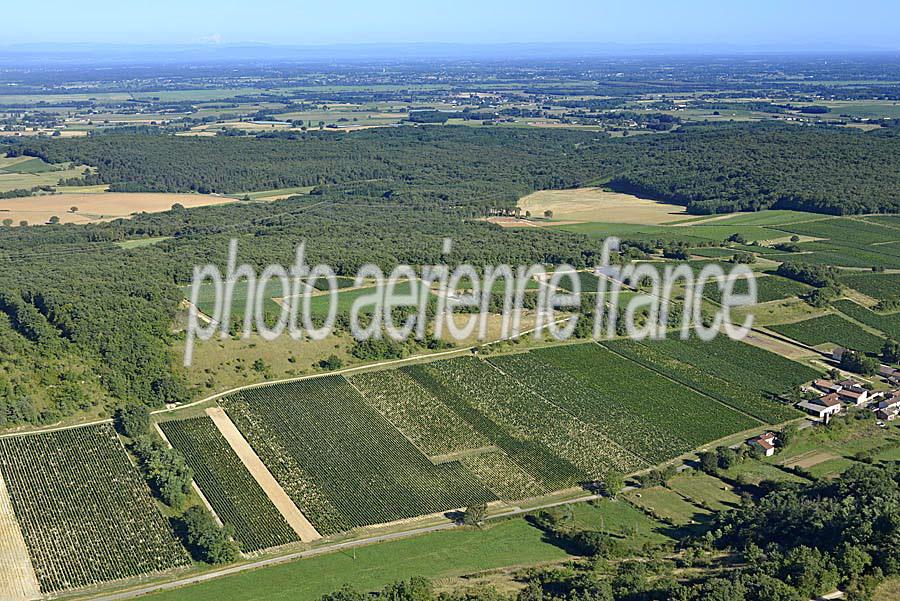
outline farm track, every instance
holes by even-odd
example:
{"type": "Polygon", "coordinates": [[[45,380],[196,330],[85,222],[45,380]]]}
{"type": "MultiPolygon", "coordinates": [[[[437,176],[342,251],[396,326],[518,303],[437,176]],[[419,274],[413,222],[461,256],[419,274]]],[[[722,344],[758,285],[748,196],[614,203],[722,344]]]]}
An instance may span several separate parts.
{"type": "Polygon", "coordinates": [[[247,469],[291,527],[304,543],[322,538],[320,534],[296,506],[256,453],[222,408],[209,408],[207,413],[217,428],[247,469]]]}
{"type": "Polygon", "coordinates": [[[28,601],[40,598],[40,591],[39,586],[22,532],[14,513],[12,505],[4,479],[0,475],[0,601],[28,601]]]}
{"type": "MultiPolygon", "coordinates": [[[[445,351],[360,365],[329,372],[261,382],[235,387],[186,404],[152,411],[152,415],[163,415],[177,412],[200,406],[230,395],[244,391],[276,384],[290,383],[332,375],[346,375],[361,371],[430,361],[437,358],[458,355],[463,356],[475,349],[482,346],[504,342],[504,340],[494,340],[483,343],[445,351]]],[[[40,428],[0,434],[0,439],[29,435],[34,435],[112,423],[112,418],[106,418],[75,424],[51,426],[40,428]]],[[[536,329],[521,331],[521,336],[533,333],[536,329]]],[[[560,324],[569,318],[563,318],[553,323],[560,324]]]]}

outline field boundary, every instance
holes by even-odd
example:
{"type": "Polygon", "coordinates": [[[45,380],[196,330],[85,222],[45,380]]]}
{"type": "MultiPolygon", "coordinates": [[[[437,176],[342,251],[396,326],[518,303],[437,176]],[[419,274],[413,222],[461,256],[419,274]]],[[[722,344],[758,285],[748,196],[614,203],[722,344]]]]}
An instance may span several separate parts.
{"type": "Polygon", "coordinates": [[[267,496],[289,525],[304,543],[322,538],[321,534],[314,527],[290,498],[249,444],[224,410],[220,407],[208,408],[206,413],[212,420],[216,427],[239,458],[247,470],[260,486],[267,496]]]}
{"type": "MultiPolygon", "coordinates": [[[[202,491],[194,478],[191,478],[191,484],[192,488],[206,508],[220,527],[224,527],[224,524],[202,491]]],[[[171,443],[158,423],[154,423],[153,426],[156,432],[169,448],[175,449],[171,443]]]]}
{"type": "Polygon", "coordinates": [[[27,546],[20,526],[14,511],[7,487],[2,474],[0,474],[0,601],[30,601],[41,597],[40,589],[27,546]]]}

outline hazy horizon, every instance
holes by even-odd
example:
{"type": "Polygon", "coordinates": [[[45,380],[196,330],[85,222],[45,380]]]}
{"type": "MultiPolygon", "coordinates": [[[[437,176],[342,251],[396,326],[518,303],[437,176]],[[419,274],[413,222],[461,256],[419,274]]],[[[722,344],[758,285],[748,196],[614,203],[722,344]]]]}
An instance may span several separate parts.
{"type": "MultiPolygon", "coordinates": [[[[900,4],[886,0],[862,0],[852,5],[829,1],[800,0],[787,4],[776,0],[724,3],[707,0],[680,3],[652,0],[639,4],[577,0],[549,5],[531,0],[493,2],[488,6],[468,0],[450,4],[428,5],[402,0],[377,5],[353,0],[307,5],[276,0],[259,0],[251,5],[234,1],[195,0],[189,3],[160,0],[151,9],[104,0],[87,1],[75,4],[54,0],[42,3],[42,12],[52,18],[40,21],[39,27],[6,28],[0,48],[7,49],[23,45],[60,46],[70,44],[184,45],[233,46],[260,44],[275,46],[312,47],[351,44],[596,44],[603,45],[695,47],[808,51],[836,49],[847,51],[900,50],[900,4]]],[[[6,23],[32,23],[35,19],[33,7],[15,3],[5,8],[6,23]]]]}

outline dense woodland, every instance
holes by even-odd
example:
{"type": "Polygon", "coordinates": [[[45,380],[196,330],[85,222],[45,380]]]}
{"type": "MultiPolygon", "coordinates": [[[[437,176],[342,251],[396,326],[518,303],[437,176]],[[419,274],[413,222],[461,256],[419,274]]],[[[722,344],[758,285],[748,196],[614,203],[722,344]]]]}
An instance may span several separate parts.
{"type": "Polygon", "coordinates": [[[250,136],[202,138],[161,135],[105,135],[86,138],[11,140],[8,153],[33,155],[55,163],[69,161],[98,167],[97,179],[120,191],[204,192],[237,193],[254,190],[358,182],[388,182],[414,188],[398,200],[491,208],[512,207],[519,193],[528,189],[560,188],[607,182],[615,189],[685,205],[697,213],[786,208],[838,214],[898,211],[900,202],[893,191],[900,187],[900,137],[892,129],[867,133],[823,127],[731,124],[720,126],[690,125],[668,135],[615,139],[591,132],[449,127],[404,127],[358,132],[350,136],[327,132],[287,133],[250,136]]]}
{"type": "Polygon", "coordinates": [[[272,263],[291,264],[297,243],[306,241],[308,262],[328,262],[339,274],[354,275],[359,266],[372,261],[389,270],[398,263],[425,264],[466,261],[478,264],[569,263],[582,268],[596,263],[601,243],[580,235],[535,229],[506,230],[473,218],[497,211],[510,211],[518,197],[537,189],[569,187],[609,181],[620,189],[639,186],[644,193],[685,203],[697,211],[791,206],[827,212],[896,211],[898,200],[892,192],[900,188],[900,139],[889,135],[854,133],[832,129],[776,126],[691,127],[672,134],[615,140],[590,132],[449,127],[401,127],[346,134],[312,133],[282,137],[178,137],[165,135],[113,134],[77,139],[21,139],[8,142],[6,150],[56,162],[71,161],[97,166],[97,178],[120,190],[240,192],[291,186],[316,186],[312,193],[273,203],[244,202],[186,210],[182,208],[102,224],[4,228],[0,240],[0,426],[52,422],[77,412],[106,413],[119,402],[136,402],[155,407],[186,399],[189,394],[171,351],[173,319],[181,296],[175,285],[189,282],[194,265],[214,262],[223,266],[230,237],[240,239],[240,260],[258,266],[272,263]],[[154,246],[123,251],[113,242],[151,236],[170,237],[154,246]],[[441,256],[441,240],[449,235],[455,241],[451,256],[441,256]]]}

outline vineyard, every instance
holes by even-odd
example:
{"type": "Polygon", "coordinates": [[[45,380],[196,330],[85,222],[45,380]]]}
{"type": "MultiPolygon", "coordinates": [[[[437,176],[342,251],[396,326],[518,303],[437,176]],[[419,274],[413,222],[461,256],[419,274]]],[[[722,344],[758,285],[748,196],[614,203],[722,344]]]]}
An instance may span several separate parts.
{"type": "Polygon", "coordinates": [[[842,313],[864,324],[882,332],[892,339],[900,339],[900,313],[888,314],[877,313],[859,305],[853,301],[847,300],[840,300],[833,303],[833,306],[842,313]]]}
{"type": "Polygon", "coordinates": [[[804,235],[824,239],[811,242],[801,242],[798,247],[805,253],[800,257],[786,258],[782,256],[774,257],[778,260],[793,260],[798,259],[808,263],[837,265],[866,268],[876,267],[888,269],[900,267],[900,248],[883,242],[896,240],[899,232],[896,228],[861,220],[834,218],[777,226],[780,230],[793,234],[804,235]]]}
{"type": "Polygon", "coordinates": [[[490,445],[488,439],[482,436],[438,398],[422,387],[403,370],[390,370],[378,372],[358,374],[349,380],[365,397],[369,403],[400,430],[424,453],[432,457],[490,445]]]}
{"type": "MultiPolygon", "coordinates": [[[[531,480],[535,480],[542,489],[549,490],[570,486],[584,479],[586,474],[567,461],[554,454],[534,438],[522,433],[511,433],[490,417],[490,411],[482,411],[472,406],[468,401],[466,392],[445,379],[429,365],[420,365],[401,368],[424,388],[442,400],[476,429],[479,434],[492,441],[494,445],[505,453],[522,471],[516,471],[520,478],[513,483],[508,483],[509,489],[527,488],[531,480]]],[[[502,475],[497,478],[509,478],[513,475],[502,475]]],[[[516,498],[510,494],[502,498],[516,498]]]]}
{"type": "Polygon", "coordinates": [[[810,346],[814,346],[831,343],[855,350],[871,353],[879,352],[884,342],[882,338],[863,330],[855,324],[835,314],[828,314],[823,316],[792,323],[768,326],[767,328],[810,346]]]}
{"type": "Polygon", "coordinates": [[[643,342],[622,339],[604,342],[604,346],[661,374],[707,394],[733,408],[770,424],[784,422],[800,415],[789,405],[774,399],[779,395],[791,392],[799,385],[815,378],[817,374],[812,369],[758,348],[720,336],[710,341],[671,339],[643,342]]]}
{"type": "Polygon", "coordinates": [[[249,553],[297,541],[298,537],[275,507],[209,418],[202,417],[179,421],[162,422],[160,426],[170,443],[181,452],[194,472],[195,481],[212,507],[223,523],[233,528],[235,539],[240,543],[242,552],[249,553]]]}
{"type": "Polygon", "coordinates": [[[490,357],[489,361],[499,369],[535,391],[562,410],[593,426],[603,436],[609,440],[615,440],[623,449],[622,455],[628,458],[623,467],[624,472],[634,471],[650,464],[653,458],[667,457],[671,448],[680,444],[676,436],[663,428],[659,428],[637,421],[633,413],[613,397],[599,394],[579,379],[541,358],[538,352],[490,357]]]}
{"type": "MultiPolygon", "coordinates": [[[[780,277],[772,275],[772,276],[756,277],[757,291],[757,303],[762,303],[794,297],[807,293],[811,288],[807,285],[780,277]]],[[[722,290],[717,282],[710,282],[705,286],[703,296],[717,303],[721,303],[722,297],[722,290]]],[[[746,294],[748,290],[748,284],[746,279],[740,279],[735,282],[732,294],[746,294]]]]}
{"type": "MultiPolygon", "coordinates": [[[[225,398],[221,403],[237,427],[301,511],[324,534],[462,507],[478,502],[528,498],[594,480],[611,471],[630,473],[644,469],[736,432],[790,420],[799,414],[776,398],[817,376],[815,371],[758,348],[719,337],[711,342],[689,341],[588,343],[549,347],[516,354],[457,358],[341,377],[332,375],[251,389],[225,398]]],[[[185,442],[174,432],[172,443],[195,455],[194,446],[209,447],[199,454],[218,455],[211,440],[185,442]]],[[[209,476],[198,466],[198,481],[204,490],[237,486],[218,473],[218,483],[202,483],[209,476]]],[[[186,427],[166,424],[168,430],[186,427]]]]}
{"type": "Polygon", "coordinates": [[[42,593],[52,593],[114,580],[145,575],[190,564],[189,558],[154,505],[144,481],[130,462],[110,424],[58,431],[39,435],[0,439],[0,471],[7,484],[14,510],[22,529],[42,593]]]}
{"type": "Polygon", "coordinates": [[[867,274],[854,274],[841,277],[841,282],[845,285],[850,287],[866,295],[879,300],[883,300],[900,299],[900,274],[878,274],[871,273],[867,274]]]}
{"type": "Polygon", "coordinates": [[[387,522],[462,507],[472,503],[491,501],[497,497],[456,461],[435,465],[381,415],[341,376],[327,376],[298,382],[253,389],[224,399],[222,403],[232,419],[296,504],[322,534],[354,527],[387,522]],[[298,475],[302,485],[299,491],[293,481],[298,475]]]}
{"type": "Polygon", "coordinates": [[[595,397],[617,404],[631,415],[633,435],[653,436],[656,432],[666,431],[671,438],[658,454],[643,458],[652,463],[659,463],[715,439],[753,427],[759,422],[728,407],[713,399],[620,356],[597,344],[586,344],[553,347],[532,351],[535,356],[564,373],[568,373],[591,390],[595,397]]]}

